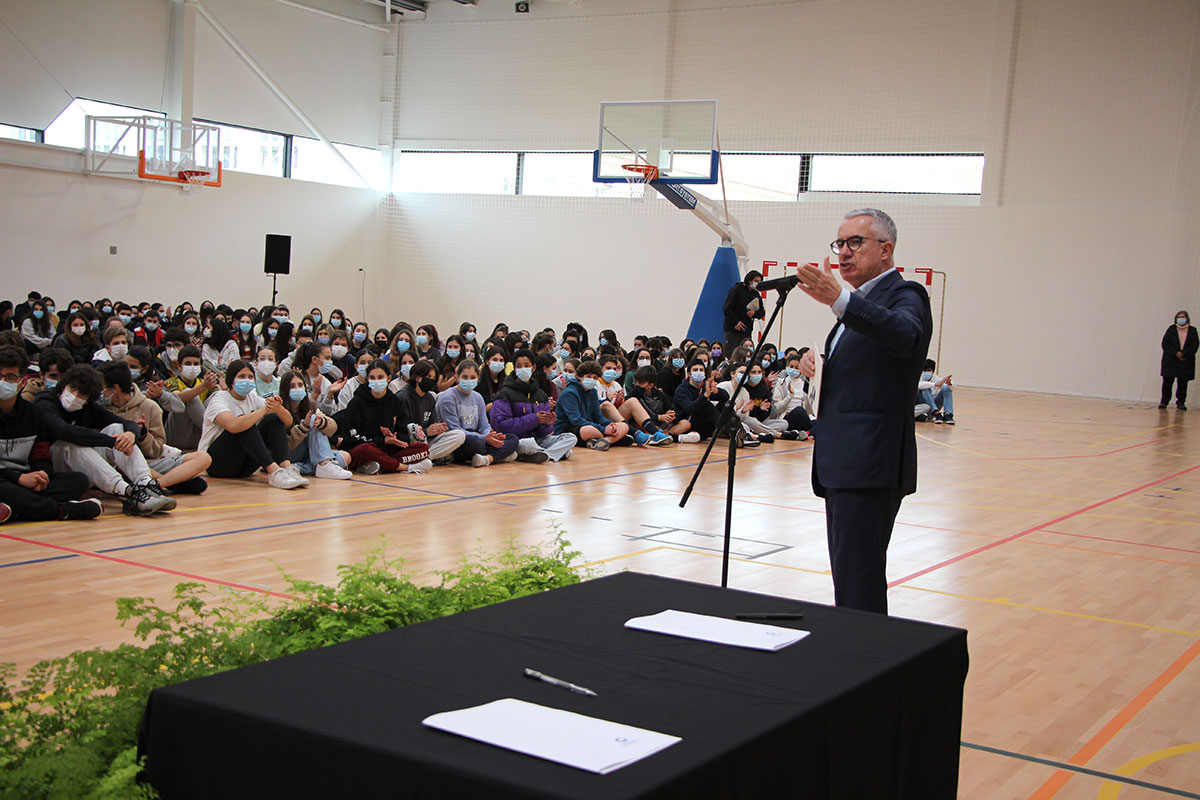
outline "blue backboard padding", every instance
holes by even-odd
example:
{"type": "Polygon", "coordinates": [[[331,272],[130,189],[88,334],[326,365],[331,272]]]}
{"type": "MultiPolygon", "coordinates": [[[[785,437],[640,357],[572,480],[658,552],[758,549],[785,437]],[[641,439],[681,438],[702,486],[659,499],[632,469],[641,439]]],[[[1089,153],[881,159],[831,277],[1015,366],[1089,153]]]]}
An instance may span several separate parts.
{"type": "MultiPolygon", "coordinates": [[[[656,181],[666,184],[686,184],[713,185],[718,182],[719,151],[713,149],[711,156],[709,177],[705,178],[695,177],[671,177],[661,178],[656,181]]],[[[600,162],[600,151],[595,149],[593,165],[593,182],[604,183],[621,183],[626,182],[627,178],[621,176],[611,177],[603,177],[599,176],[600,162]]]]}
{"type": "Polygon", "coordinates": [[[733,247],[723,245],[718,247],[710,266],[707,277],[704,283],[686,336],[697,341],[701,338],[722,340],[724,335],[723,327],[724,317],[722,307],[731,287],[742,279],[738,265],[737,255],[733,247]]]}

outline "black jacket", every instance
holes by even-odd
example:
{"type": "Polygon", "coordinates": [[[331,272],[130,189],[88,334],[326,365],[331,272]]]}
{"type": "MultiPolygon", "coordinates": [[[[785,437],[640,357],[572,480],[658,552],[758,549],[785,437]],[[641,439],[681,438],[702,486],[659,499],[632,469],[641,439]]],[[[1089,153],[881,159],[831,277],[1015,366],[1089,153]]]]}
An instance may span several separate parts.
{"type": "Polygon", "coordinates": [[[49,448],[50,440],[49,433],[40,415],[32,404],[17,396],[11,414],[0,413],[0,479],[16,482],[22,474],[42,469],[49,475],[53,473],[49,448]]]}
{"type": "Polygon", "coordinates": [[[1162,342],[1161,376],[1178,378],[1187,381],[1194,380],[1197,351],[1200,347],[1200,338],[1194,325],[1189,325],[1184,345],[1181,349],[1176,326],[1172,324],[1165,333],[1162,342]],[[1176,354],[1181,351],[1184,355],[1183,361],[1179,359],[1176,354]]]}
{"type": "Polygon", "coordinates": [[[343,446],[348,449],[363,444],[372,444],[382,448],[385,438],[380,429],[387,427],[401,440],[409,441],[408,425],[409,419],[405,404],[392,391],[385,391],[383,397],[376,399],[368,384],[362,384],[355,392],[346,408],[334,415],[339,431],[343,438],[343,446]]]}
{"type": "Polygon", "coordinates": [[[35,405],[47,428],[52,440],[60,440],[87,447],[114,447],[115,438],[102,432],[105,427],[117,423],[140,439],[144,436],[141,426],[134,421],[124,419],[95,402],[88,402],[78,411],[68,412],[62,407],[60,399],[64,384],[60,384],[54,388],[39,392],[35,399],[35,405]]]}
{"type": "Polygon", "coordinates": [[[761,319],[765,317],[764,303],[760,302],[757,312],[751,317],[747,309],[748,304],[757,297],[761,300],[761,295],[752,289],[743,281],[733,285],[730,289],[723,306],[724,320],[723,329],[728,332],[734,331],[743,336],[750,336],[753,319],[761,319]],[[743,323],[743,329],[738,331],[736,326],[739,322],[743,323]]]}

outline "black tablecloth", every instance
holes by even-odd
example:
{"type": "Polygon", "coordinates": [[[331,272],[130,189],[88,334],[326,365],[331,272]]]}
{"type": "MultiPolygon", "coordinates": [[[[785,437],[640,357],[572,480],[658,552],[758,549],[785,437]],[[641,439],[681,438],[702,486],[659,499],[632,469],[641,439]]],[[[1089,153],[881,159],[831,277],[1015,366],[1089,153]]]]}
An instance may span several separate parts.
{"type": "Polygon", "coordinates": [[[917,798],[953,798],[956,794],[963,687],[968,666],[966,631],[641,574],[620,574],[156,690],[149,699],[139,741],[150,780],[164,798],[569,798],[917,798]],[[421,720],[431,714],[480,704],[512,697],[683,737],[681,743],[609,775],[596,775],[423,727],[421,720]],[[625,620],[669,608],[725,616],[748,611],[798,611],[804,620],[776,623],[811,631],[809,638],[776,653],[748,650],[625,629],[625,620]],[[592,688],[599,697],[585,697],[523,677],[525,666],[592,688]]]}

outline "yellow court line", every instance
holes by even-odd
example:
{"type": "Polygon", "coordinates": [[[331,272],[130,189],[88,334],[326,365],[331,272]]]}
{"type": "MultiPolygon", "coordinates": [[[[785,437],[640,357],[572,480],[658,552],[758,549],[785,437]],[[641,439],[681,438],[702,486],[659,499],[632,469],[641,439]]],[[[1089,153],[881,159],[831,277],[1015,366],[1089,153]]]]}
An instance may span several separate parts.
{"type": "Polygon", "coordinates": [[[615,561],[650,553],[665,549],[662,545],[651,548],[637,551],[607,558],[601,559],[571,567],[574,569],[583,569],[615,561]]]}
{"type": "MultiPolygon", "coordinates": [[[[173,513],[177,514],[181,511],[201,511],[246,508],[280,506],[340,503],[370,502],[374,501],[385,502],[398,502],[402,499],[394,496],[381,497],[349,498],[330,498],[315,500],[302,500],[224,505],[203,507],[181,506],[173,513]]],[[[406,500],[419,500],[419,498],[410,498],[406,500]]]]}
{"type": "MultiPolygon", "coordinates": [[[[1168,748],[1156,751],[1132,760],[1114,770],[1113,774],[1125,777],[1131,777],[1146,767],[1171,757],[1200,750],[1200,743],[1192,743],[1168,748]]],[[[1116,800],[1125,784],[1114,781],[1106,781],[1102,786],[1097,796],[1097,800],[1116,800]]]]}
{"type": "Polygon", "coordinates": [[[1006,598],[987,598],[960,594],[904,584],[898,587],[906,589],[999,605],[1009,607],[1040,611],[1053,614],[1104,622],[1193,637],[1200,636],[1200,631],[1190,632],[1122,620],[1024,604],[1016,603],[1006,598]]]}
{"type": "Polygon", "coordinates": [[[1138,509],[1170,514],[1177,514],[1193,516],[1200,516],[1200,511],[1189,511],[1181,509],[1177,509],[1161,507],[1148,506],[1132,503],[1127,503],[1115,502],[1108,505],[1124,508],[1138,509]]]}
{"type": "Polygon", "coordinates": [[[1196,522],[1176,520],[1166,520],[1151,518],[1138,517],[1115,515],[1093,514],[1083,514],[1079,516],[1091,518],[1114,519],[1136,521],[1149,522],[1172,525],[1195,526],[1200,526],[1200,522],[1196,522]]]}
{"type": "MultiPolygon", "coordinates": [[[[748,559],[731,556],[729,560],[749,564],[767,566],[771,567],[820,575],[831,575],[831,570],[815,570],[753,559],[748,559]]],[[[697,555],[718,559],[723,558],[721,554],[686,549],[674,547],[664,546],[662,549],[688,554],[697,555]]]]}
{"type": "Polygon", "coordinates": [[[1122,436],[1091,443],[1089,446],[1098,446],[1131,438],[1135,438],[1141,436],[1175,427],[1178,425],[1174,423],[1167,425],[1153,428],[1122,436]]]}

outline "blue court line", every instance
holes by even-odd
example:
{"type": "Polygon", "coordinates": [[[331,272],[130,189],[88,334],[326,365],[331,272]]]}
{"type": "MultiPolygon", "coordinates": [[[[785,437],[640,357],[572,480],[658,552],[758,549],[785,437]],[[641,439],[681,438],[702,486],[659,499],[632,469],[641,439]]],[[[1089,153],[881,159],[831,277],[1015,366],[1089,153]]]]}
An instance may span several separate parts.
{"type": "Polygon", "coordinates": [[[962,747],[973,749],[1057,768],[1107,780],[1145,788],[1172,795],[1200,800],[1200,794],[1184,790],[1176,789],[1132,778],[1091,769],[1084,767],[1014,752],[992,747],[960,741],[962,747]]]}
{"type": "MultiPolygon", "coordinates": [[[[442,504],[464,500],[473,500],[580,484],[601,480],[611,480],[638,475],[696,467],[699,462],[691,464],[677,465],[569,481],[538,486],[513,489],[468,496],[449,496],[445,499],[407,505],[344,514],[212,533],[103,549],[94,552],[104,554],[168,544],[200,540],[235,534],[274,529],[315,522],[330,521],[411,508],[442,504]]],[[[80,557],[74,554],[1,564],[0,569],[36,563],[80,557]]],[[[788,453],[811,448],[796,447],[767,453],[760,453],[744,456],[740,458],[757,458],[788,453]]],[[[374,485],[402,489],[410,488],[391,484],[370,484],[374,485]]]]}

